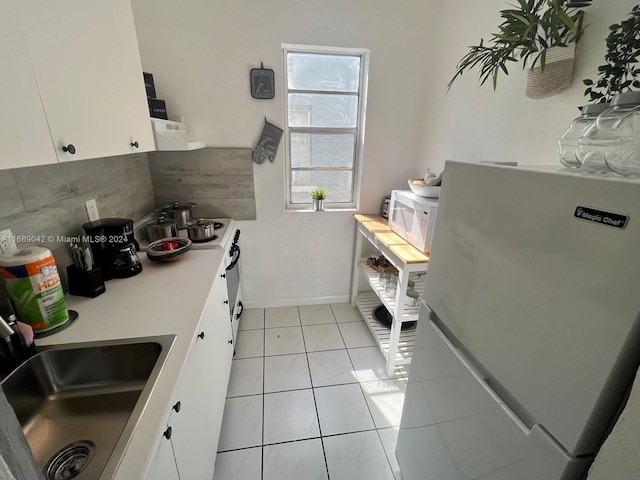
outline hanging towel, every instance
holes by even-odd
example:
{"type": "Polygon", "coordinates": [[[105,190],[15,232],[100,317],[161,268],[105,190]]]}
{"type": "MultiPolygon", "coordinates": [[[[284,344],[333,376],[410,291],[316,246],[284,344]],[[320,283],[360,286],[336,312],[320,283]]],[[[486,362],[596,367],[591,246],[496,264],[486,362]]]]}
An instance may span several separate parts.
{"type": "Polygon", "coordinates": [[[37,466],[17,418],[12,407],[8,402],[3,390],[0,387],[0,480],[43,480],[43,477],[37,466]]]}

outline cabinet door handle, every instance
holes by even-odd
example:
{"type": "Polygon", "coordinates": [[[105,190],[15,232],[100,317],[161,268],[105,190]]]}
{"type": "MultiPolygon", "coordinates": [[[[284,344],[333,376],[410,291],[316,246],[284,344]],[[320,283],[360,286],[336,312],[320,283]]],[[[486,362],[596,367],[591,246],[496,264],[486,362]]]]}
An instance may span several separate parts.
{"type": "Polygon", "coordinates": [[[172,408],[176,413],[180,412],[181,408],[181,403],[179,400],[172,408]]]}
{"type": "Polygon", "coordinates": [[[205,338],[205,333],[203,330],[199,335],[198,333],[198,338],[203,339],[205,338]]]}
{"type": "Polygon", "coordinates": [[[172,428],[170,425],[165,431],[163,434],[164,437],[168,440],[170,440],[172,435],[172,428]]]}
{"type": "Polygon", "coordinates": [[[63,145],[62,150],[72,155],[76,153],[76,149],[74,145],[72,144],[68,144],[70,145],[64,146],[63,145]]]}
{"type": "Polygon", "coordinates": [[[233,339],[228,340],[228,343],[231,345],[233,345],[233,339]]]}
{"type": "Polygon", "coordinates": [[[225,299],[223,303],[225,304],[229,304],[229,300],[227,299],[226,301],[225,299]]]}
{"type": "Polygon", "coordinates": [[[222,275],[221,273],[221,278],[226,278],[226,274],[224,272],[222,275]]]}
{"type": "Polygon", "coordinates": [[[133,147],[137,149],[138,147],[139,149],[139,143],[136,141],[135,141],[130,144],[132,148],[133,147]]]}

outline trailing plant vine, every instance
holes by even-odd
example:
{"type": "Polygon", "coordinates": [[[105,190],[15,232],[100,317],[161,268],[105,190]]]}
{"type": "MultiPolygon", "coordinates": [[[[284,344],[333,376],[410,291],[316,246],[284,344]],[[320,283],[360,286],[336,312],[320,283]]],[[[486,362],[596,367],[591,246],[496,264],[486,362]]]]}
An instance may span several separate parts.
{"type": "Polygon", "coordinates": [[[640,88],[640,68],[638,68],[638,59],[640,55],[640,5],[636,5],[629,14],[627,19],[618,24],[614,24],[609,27],[610,32],[606,39],[607,52],[605,56],[606,63],[598,67],[599,74],[597,80],[586,79],[582,81],[588,88],[583,93],[596,103],[609,102],[615,94],[640,88]]]}

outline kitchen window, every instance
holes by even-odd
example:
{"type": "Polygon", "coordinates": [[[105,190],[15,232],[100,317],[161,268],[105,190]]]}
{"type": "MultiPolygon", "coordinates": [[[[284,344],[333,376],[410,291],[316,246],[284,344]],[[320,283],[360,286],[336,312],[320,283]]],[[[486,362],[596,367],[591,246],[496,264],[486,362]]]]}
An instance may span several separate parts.
{"type": "Polygon", "coordinates": [[[283,45],[285,81],[285,124],[287,209],[310,210],[313,206],[309,192],[319,186],[328,192],[324,209],[356,209],[358,205],[362,161],[369,50],[361,49],[291,45],[283,45]]]}

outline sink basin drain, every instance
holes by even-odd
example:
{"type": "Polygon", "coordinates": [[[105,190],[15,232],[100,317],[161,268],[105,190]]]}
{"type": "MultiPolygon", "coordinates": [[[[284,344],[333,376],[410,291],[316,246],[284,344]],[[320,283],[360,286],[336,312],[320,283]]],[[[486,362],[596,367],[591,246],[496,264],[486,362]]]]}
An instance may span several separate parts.
{"type": "Polygon", "coordinates": [[[82,472],[89,464],[94,454],[95,446],[93,442],[86,440],[82,440],[69,444],[56,453],[47,463],[43,471],[48,480],[66,480],[74,478],[82,472]]]}

